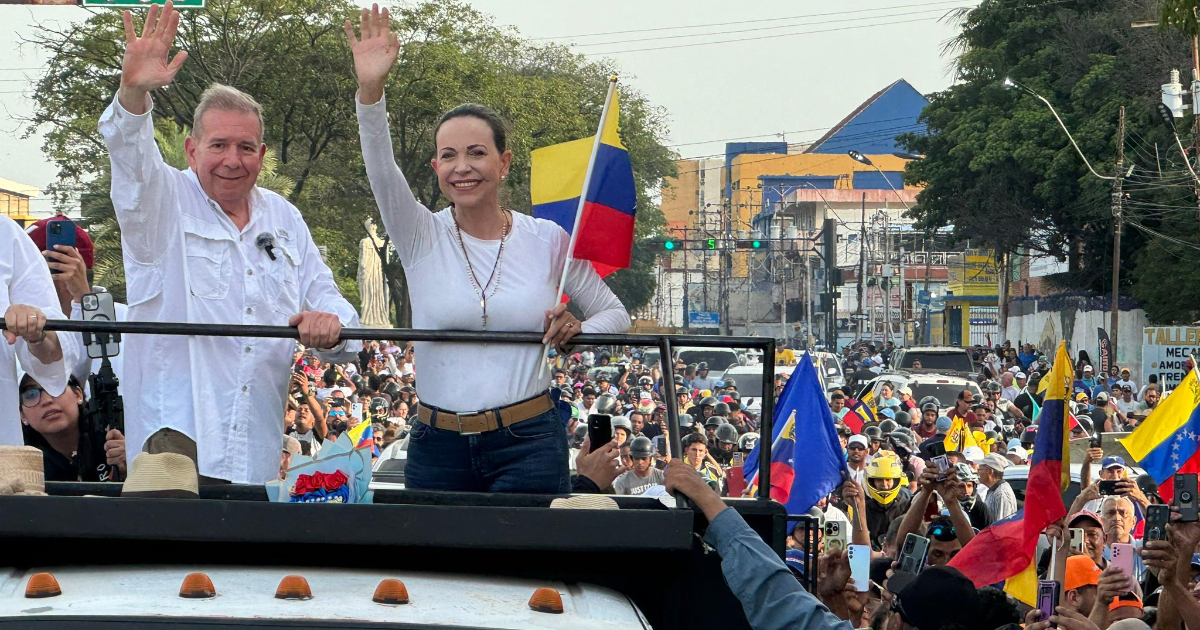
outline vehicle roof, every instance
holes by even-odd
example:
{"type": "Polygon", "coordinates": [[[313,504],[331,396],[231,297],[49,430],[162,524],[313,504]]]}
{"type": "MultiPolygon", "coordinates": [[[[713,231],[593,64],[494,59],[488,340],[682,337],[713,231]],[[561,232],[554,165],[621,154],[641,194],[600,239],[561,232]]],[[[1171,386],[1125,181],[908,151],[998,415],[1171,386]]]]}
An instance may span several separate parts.
{"type": "MultiPolygon", "coordinates": [[[[1005,469],[1004,474],[1004,479],[1028,479],[1030,465],[1012,465],[1005,469]]],[[[1070,468],[1071,480],[1076,483],[1081,482],[1082,467],[1082,463],[1071,463],[1070,468]]],[[[1132,478],[1145,473],[1143,469],[1132,466],[1126,466],[1126,473],[1128,477],[1132,478]]],[[[1091,475],[1093,480],[1099,479],[1099,475],[1100,469],[1099,462],[1095,462],[1091,469],[1091,475]]]]}
{"type": "Polygon", "coordinates": [[[970,353],[967,349],[961,347],[949,346],[913,346],[911,347],[902,348],[904,352],[923,352],[946,353],[970,353]]]}
{"type": "MultiPolygon", "coordinates": [[[[643,628],[641,614],[626,596],[609,589],[587,584],[515,579],[504,577],[371,570],[236,566],[74,566],[16,569],[0,573],[0,619],[30,619],[42,616],[119,617],[176,617],[261,620],[316,620],[414,624],[428,626],[547,630],[643,628]],[[28,577],[45,570],[53,574],[63,591],[61,596],[32,600],[23,597],[28,577]],[[381,579],[401,578],[411,598],[408,605],[380,605],[371,600],[381,579]],[[218,596],[211,599],[186,599],[178,596],[185,575],[198,571],[210,576],[218,596]],[[303,575],[312,589],[312,600],[283,600],[273,597],[281,578],[291,574],[303,575]],[[538,587],[554,587],[562,597],[564,614],[535,613],[527,603],[538,587]]],[[[295,552],[307,554],[315,551],[300,544],[295,552]]]]}

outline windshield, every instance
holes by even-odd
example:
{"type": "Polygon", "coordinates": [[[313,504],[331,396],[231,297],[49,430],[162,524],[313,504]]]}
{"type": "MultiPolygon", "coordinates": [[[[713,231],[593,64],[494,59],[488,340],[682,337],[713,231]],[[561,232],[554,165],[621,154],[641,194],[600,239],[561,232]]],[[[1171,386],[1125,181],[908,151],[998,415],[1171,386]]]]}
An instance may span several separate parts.
{"type": "Polygon", "coordinates": [[[826,377],[833,377],[842,376],[842,369],[840,363],[831,357],[827,357],[823,359],[823,367],[826,377]]]}
{"type": "Polygon", "coordinates": [[[680,359],[688,365],[703,362],[707,363],[710,370],[723,372],[730,367],[738,364],[737,355],[733,352],[728,350],[714,349],[698,349],[696,350],[684,350],[679,353],[680,359]]]}
{"type": "Polygon", "coordinates": [[[919,361],[920,365],[919,369],[948,371],[969,372],[974,371],[973,365],[968,355],[964,352],[932,352],[910,351],[904,353],[901,362],[897,369],[914,368],[914,364],[919,361]]]}
{"type": "Polygon", "coordinates": [[[743,399],[749,397],[761,397],[763,390],[763,375],[761,370],[755,373],[739,374],[733,377],[736,382],[737,390],[743,399]]]}
{"type": "MultiPolygon", "coordinates": [[[[958,383],[913,383],[909,385],[913,390],[912,399],[919,401],[928,396],[934,396],[939,402],[941,407],[948,407],[953,405],[959,394],[964,388],[964,384],[958,383]]],[[[966,383],[965,388],[970,390],[977,399],[983,395],[974,383],[966,383]]]]}
{"type": "Polygon", "coordinates": [[[595,382],[601,374],[607,375],[609,382],[618,374],[618,369],[615,367],[603,366],[605,367],[597,367],[593,368],[588,371],[588,379],[595,382]]]}

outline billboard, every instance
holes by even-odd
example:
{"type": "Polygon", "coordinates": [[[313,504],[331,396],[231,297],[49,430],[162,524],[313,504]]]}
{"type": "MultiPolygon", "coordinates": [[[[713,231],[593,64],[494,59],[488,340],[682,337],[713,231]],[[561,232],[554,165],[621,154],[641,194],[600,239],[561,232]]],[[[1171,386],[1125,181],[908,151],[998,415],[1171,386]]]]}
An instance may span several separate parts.
{"type": "Polygon", "coordinates": [[[1157,374],[1160,385],[1167,390],[1174,389],[1182,380],[1186,374],[1185,362],[1193,353],[1200,354],[1200,327],[1186,326],[1156,326],[1143,328],[1142,365],[1142,378],[1148,380],[1149,374],[1157,374]]]}

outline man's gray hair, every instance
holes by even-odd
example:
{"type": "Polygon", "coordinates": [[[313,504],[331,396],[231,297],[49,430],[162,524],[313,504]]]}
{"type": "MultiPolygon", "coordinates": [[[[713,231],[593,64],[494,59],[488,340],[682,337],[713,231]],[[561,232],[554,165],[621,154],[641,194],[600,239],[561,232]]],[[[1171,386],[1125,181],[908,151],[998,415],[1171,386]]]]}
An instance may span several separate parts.
{"type": "Polygon", "coordinates": [[[197,138],[202,137],[202,116],[210,110],[233,112],[254,115],[259,121],[259,141],[262,142],[264,132],[262,106],[251,96],[235,88],[215,82],[203,92],[194,112],[193,119],[192,137],[197,138]]]}

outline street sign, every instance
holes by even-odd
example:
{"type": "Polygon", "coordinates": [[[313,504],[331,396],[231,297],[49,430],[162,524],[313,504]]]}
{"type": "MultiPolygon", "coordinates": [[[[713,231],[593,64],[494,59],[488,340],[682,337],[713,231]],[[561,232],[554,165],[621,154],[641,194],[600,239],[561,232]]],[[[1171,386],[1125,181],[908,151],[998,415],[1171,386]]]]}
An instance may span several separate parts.
{"type": "MultiPolygon", "coordinates": [[[[81,6],[89,7],[108,8],[118,8],[123,9],[148,6],[151,4],[165,4],[165,0],[80,0],[81,6]]],[[[205,0],[175,0],[173,4],[174,8],[179,9],[203,9],[205,6],[205,0]]]]}
{"type": "Polygon", "coordinates": [[[689,315],[689,326],[705,328],[710,327],[719,327],[719,314],[715,312],[691,312],[689,315]]]}
{"type": "Polygon", "coordinates": [[[918,290],[917,304],[926,306],[930,305],[930,292],[927,290],[918,290]]]}
{"type": "Polygon", "coordinates": [[[863,320],[864,321],[869,319],[869,315],[865,314],[853,314],[852,316],[851,314],[851,319],[859,320],[863,320]]]}

